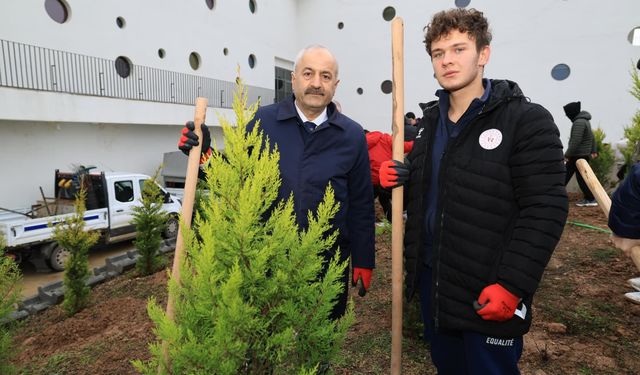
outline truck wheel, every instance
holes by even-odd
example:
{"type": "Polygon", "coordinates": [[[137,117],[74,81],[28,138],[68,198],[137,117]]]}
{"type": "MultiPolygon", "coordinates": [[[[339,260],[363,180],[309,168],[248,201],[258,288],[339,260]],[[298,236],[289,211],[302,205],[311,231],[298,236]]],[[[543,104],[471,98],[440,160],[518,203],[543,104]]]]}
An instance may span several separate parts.
{"type": "Polygon", "coordinates": [[[63,271],[65,268],[65,263],[69,255],[69,251],[58,244],[57,243],[51,252],[49,259],[49,264],[51,268],[55,271],[63,271]]]}
{"type": "Polygon", "coordinates": [[[173,238],[177,237],[178,232],[179,228],[179,223],[177,217],[173,216],[170,216],[166,223],[165,229],[163,234],[165,238],[173,238]]]}

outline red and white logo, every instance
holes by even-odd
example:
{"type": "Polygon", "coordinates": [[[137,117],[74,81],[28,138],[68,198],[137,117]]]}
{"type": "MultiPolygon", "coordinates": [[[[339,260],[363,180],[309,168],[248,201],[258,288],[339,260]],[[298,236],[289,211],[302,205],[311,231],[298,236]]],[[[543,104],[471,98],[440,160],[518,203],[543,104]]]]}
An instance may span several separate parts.
{"type": "Polygon", "coordinates": [[[481,133],[479,137],[479,143],[482,148],[486,150],[492,150],[496,148],[501,144],[502,140],[502,133],[497,129],[489,129],[481,133]]]}

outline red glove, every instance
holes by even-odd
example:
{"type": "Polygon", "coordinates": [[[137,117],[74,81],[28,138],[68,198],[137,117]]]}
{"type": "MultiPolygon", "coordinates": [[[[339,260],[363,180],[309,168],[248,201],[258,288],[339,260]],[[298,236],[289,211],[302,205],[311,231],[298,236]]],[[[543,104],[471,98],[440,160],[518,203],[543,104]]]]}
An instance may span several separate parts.
{"type": "Polygon", "coordinates": [[[484,288],[477,299],[476,311],[484,320],[499,321],[505,321],[512,318],[521,299],[511,293],[499,284],[495,283],[484,288]]]}
{"type": "Polygon", "coordinates": [[[405,158],[405,163],[395,160],[389,160],[382,162],[380,167],[379,172],[380,185],[385,188],[393,188],[401,186],[408,181],[409,177],[409,162],[405,158]]]}
{"type": "Polygon", "coordinates": [[[353,272],[353,284],[355,285],[360,277],[362,278],[362,283],[365,290],[365,293],[369,288],[371,283],[371,279],[373,270],[372,269],[364,268],[354,267],[353,272]]]}

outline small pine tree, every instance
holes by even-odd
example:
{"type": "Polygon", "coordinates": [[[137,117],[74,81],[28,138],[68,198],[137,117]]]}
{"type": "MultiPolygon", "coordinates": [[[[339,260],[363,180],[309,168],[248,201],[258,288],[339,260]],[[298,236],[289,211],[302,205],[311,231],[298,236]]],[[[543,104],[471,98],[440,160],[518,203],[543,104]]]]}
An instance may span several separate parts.
{"type": "Polygon", "coordinates": [[[314,214],[309,213],[309,227],[301,232],[297,226],[291,198],[284,202],[275,202],[280,184],[277,150],[260,149],[264,140],[258,123],[250,133],[245,127],[255,114],[257,103],[248,108],[246,92],[240,83],[233,101],[237,127],[221,118],[225,139],[226,160],[218,153],[214,153],[207,175],[208,194],[202,203],[205,215],[196,214],[195,226],[199,232],[184,231],[187,254],[182,265],[181,285],[170,279],[168,292],[175,296],[175,321],[168,320],[161,306],[150,300],[147,311],[155,323],[157,337],[168,344],[170,368],[164,366],[161,344],[151,344],[152,360],[148,362],[134,361],[135,368],[146,374],[166,373],[237,374],[314,374],[321,364],[336,363],[349,326],[354,320],[352,303],[344,317],[336,321],[328,318],[343,287],[339,279],[347,264],[339,262],[338,255],[326,264],[321,254],[334,243],[337,234],[331,231],[330,221],[338,209],[332,189],[328,187],[323,201],[314,214]]]}
{"type": "Polygon", "coordinates": [[[606,135],[601,128],[597,128],[593,132],[597,147],[598,153],[598,157],[590,161],[590,164],[596,176],[603,186],[608,186],[611,181],[610,177],[615,161],[615,154],[610,144],[604,142],[606,135]]]}
{"type": "Polygon", "coordinates": [[[6,323],[3,324],[7,319],[10,313],[15,309],[15,305],[20,297],[21,293],[20,284],[21,275],[18,267],[14,260],[8,256],[4,256],[4,239],[0,236],[0,374],[15,374],[15,368],[9,364],[13,352],[12,339],[10,332],[6,328],[6,323]]]}
{"type": "Polygon", "coordinates": [[[136,226],[137,236],[134,242],[140,256],[137,261],[136,269],[140,275],[148,275],[153,273],[163,266],[162,258],[159,255],[159,251],[162,240],[162,235],[168,218],[168,214],[162,210],[162,207],[164,198],[160,189],[156,182],[160,169],[157,169],[152,179],[145,180],[143,187],[141,201],[142,205],[133,207],[133,222],[136,226]]]}
{"type": "MultiPolygon", "coordinates": [[[[637,110],[632,120],[631,125],[624,128],[624,135],[627,140],[627,146],[621,151],[624,157],[626,166],[630,166],[636,162],[640,156],[640,110],[637,110]]],[[[640,102],[640,77],[635,67],[632,67],[631,75],[632,79],[632,87],[629,92],[640,102]]]]}
{"type": "Polygon", "coordinates": [[[82,187],[76,195],[74,206],[75,210],[74,214],[59,224],[55,226],[54,230],[53,239],[70,253],[65,263],[64,279],[63,281],[65,292],[63,307],[66,313],[71,316],[83,309],[88,303],[90,292],[90,288],[85,284],[90,275],[88,256],[88,250],[99,240],[99,233],[85,230],[84,214],[86,210],[85,202],[86,192],[82,187]]]}

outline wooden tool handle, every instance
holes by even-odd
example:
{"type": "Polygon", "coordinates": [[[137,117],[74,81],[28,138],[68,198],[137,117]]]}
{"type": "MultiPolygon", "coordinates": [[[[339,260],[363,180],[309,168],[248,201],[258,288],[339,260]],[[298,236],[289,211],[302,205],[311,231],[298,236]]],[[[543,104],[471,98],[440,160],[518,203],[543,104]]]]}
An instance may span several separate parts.
{"type": "MultiPolygon", "coordinates": [[[[583,159],[580,159],[575,162],[579,172],[587,184],[605,215],[608,219],[610,211],[611,203],[610,198],[600,183],[587,161],[583,159]]],[[[637,269],[640,270],[640,246],[636,246],[631,249],[630,256],[637,269]]]]}
{"type": "MultiPolygon", "coordinates": [[[[184,241],[182,233],[183,227],[190,228],[195,198],[196,186],[197,185],[202,143],[202,133],[201,126],[205,120],[208,101],[206,98],[198,97],[196,101],[194,120],[194,131],[198,138],[199,142],[197,146],[193,146],[189,154],[181,213],[181,217],[174,255],[171,278],[179,285],[180,283],[180,269],[184,255],[184,241]]],[[[175,303],[175,298],[173,294],[169,292],[166,312],[167,318],[173,322],[175,315],[174,309],[175,303]]],[[[163,342],[162,349],[163,347],[164,365],[168,369],[170,365],[167,342],[163,342]]],[[[162,368],[158,368],[158,373],[161,373],[162,368]]]]}
{"type": "MultiPolygon", "coordinates": [[[[403,287],[403,187],[399,187],[392,190],[392,342],[391,365],[391,374],[396,375],[401,374],[402,355],[403,287]]],[[[393,85],[392,97],[393,103],[393,159],[403,161],[404,157],[404,78],[403,55],[403,19],[396,16],[391,22],[392,34],[392,53],[393,85]]]]}

